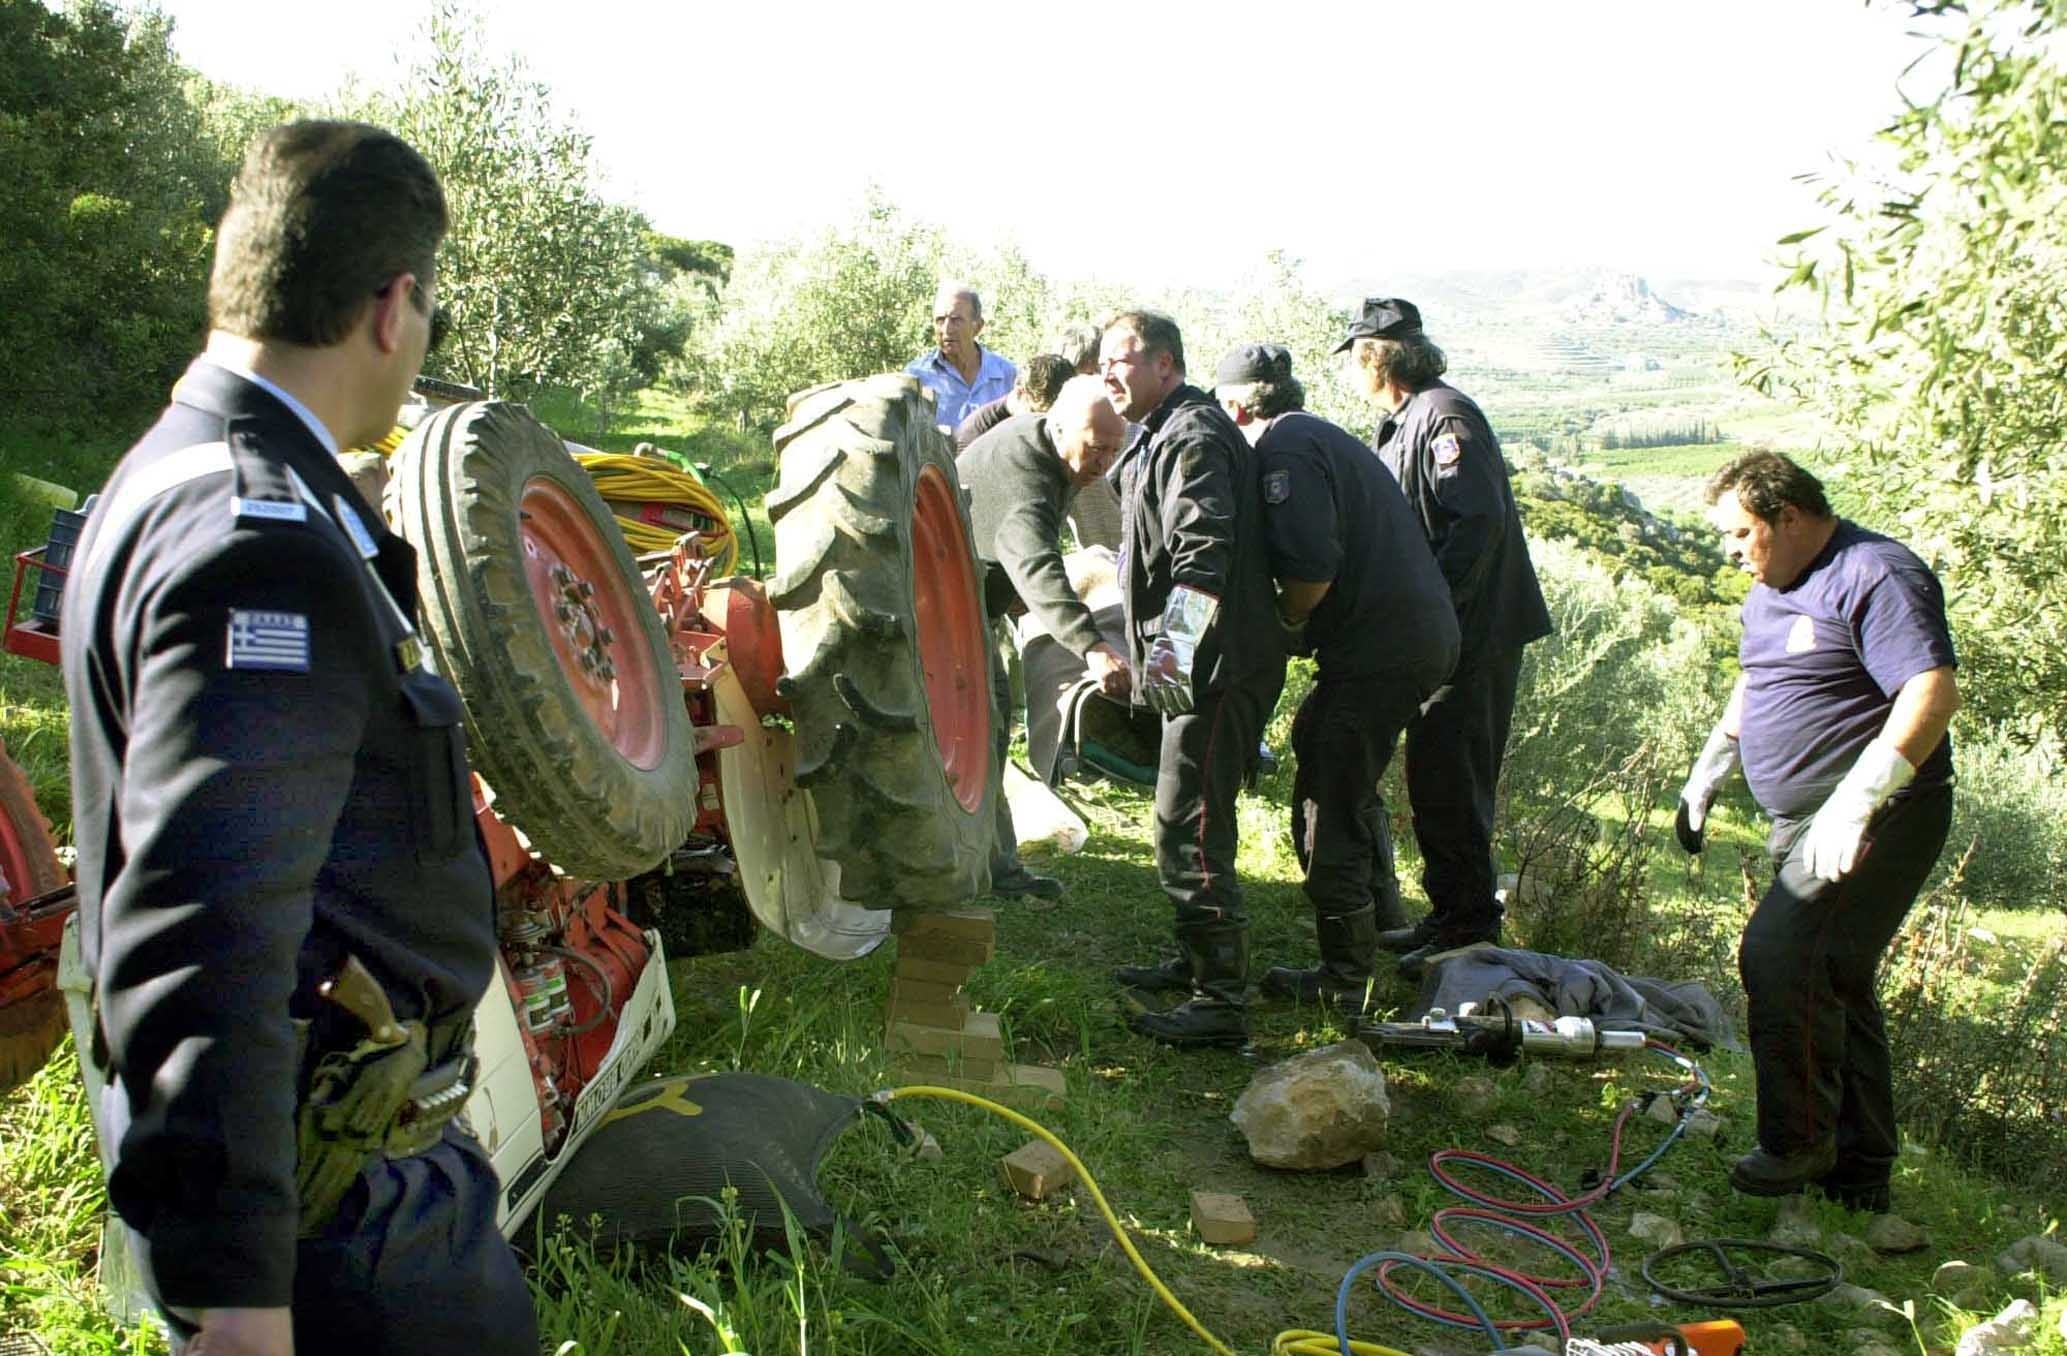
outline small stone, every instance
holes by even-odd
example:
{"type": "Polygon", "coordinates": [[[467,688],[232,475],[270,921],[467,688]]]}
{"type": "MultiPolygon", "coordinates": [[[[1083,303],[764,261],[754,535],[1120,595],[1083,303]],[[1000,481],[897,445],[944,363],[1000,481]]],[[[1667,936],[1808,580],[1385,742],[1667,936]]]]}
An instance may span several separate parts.
{"type": "Polygon", "coordinates": [[[2036,1272],[2056,1286],[2067,1285],[2067,1246],[2048,1236],[2032,1235],[2014,1242],[1997,1260],[1997,1268],[2007,1275],[2016,1275],[2027,1271],[2036,1272]]]}
{"type": "Polygon", "coordinates": [[[1498,1091],[1491,1079],[1474,1075],[1457,1080],[1450,1088],[1451,1095],[1459,1110],[1468,1116],[1480,1116],[1491,1110],[1498,1101],[1498,1091]]]}
{"type": "Polygon", "coordinates": [[[1399,1173],[1401,1164],[1397,1157],[1387,1152],[1379,1151],[1365,1155],[1361,1163],[1365,1177],[1380,1180],[1389,1180],[1399,1173]]]}
{"type": "Polygon", "coordinates": [[[1963,1260],[1953,1259],[1941,1263],[1932,1274],[1931,1287],[1936,1294],[1951,1296],[1972,1288],[1986,1279],[1986,1272],[1982,1268],[1963,1260]]]}
{"type": "Polygon", "coordinates": [[[1829,1270],[1827,1263],[1814,1259],[1789,1254],[1777,1257],[1765,1267],[1765,1274],[1772,1279],[1804,1279],[1827,1276],[1829,1270]]]}
{"type": "Polygon", "coordinates": [[[1900,1255],[1923,1250],[1929,1243],[1921,1227],[1894,1214],[1879,1214],[1872,1219],[1865,1232],[1865,1241],[1877,1254],[1900,1255]]]}
{"type": "Polygon", "coordinates": [[[1387,1195],[1373,1204],[1370,1220],[1378,1226],[1396,1229],[1403,1227],[1407,1223],[1408,1214],[1405,1201],[1398,1195],[1387,1195]]]}
{"type": "Polygon", "coordinates": [[[1239,1245],[1255,1241],[1257,1235],[1255,1221],[1242,1197],[1230,1194],[1193,1191],[1191,1198],[1191,1218],[1193,1227],[1202,1242],[1216,1246],[1239,1245]]]}
{"type": "Polygon", "coordinates": [[[1649,1119],[1668,1126],[1676,1124],[1680,1118],[1679,1108],[1670,1097],[1661,1095],[1648,1098],[1643,1114],[1649,1119]]]}
{"type": "Polygon", "coordinates": [[[1820,1245],[1822,1238],[1822,1229],[1815,1219],[1806,1199],[1798,1196],[1787,1198],[1781,1206],[1774,1225],[1768,1235],[1769,1241],[1784,1246],[1814,1248],[1820,1245]]]}
{"type": "Polygon", "coordinates": [[[1990,1319],[1970,1329],[1960,1336],[1954,1356],[1984,1356],[1988,1353],[2012,1351],[2028,1346],[2035,1338],[2038,1325],[2039,1312],[2028,1300],[2017,1299],[1990,1319]]]}
{"type": "Polygon", "coordinates": [[[1659,1215],[1646,1212],[1638,1212],[1633,1215],[1628,1227],[1629,1236],[1651,1243],[1657,1250],[1677,1246],[1685,1241],[1683,1233],[1678,1223],[1659,1215]]]}
{"type": "Polygon", "coordinates": [[[1888,1309],[1881,1307],[1889,1304],[1887,1297],[1881,1292],[1846,1282],[1840,1284],[1825,1297],[1825,1302],[1833,1306],[1856,1312],[1865,1317],[1885,1320],[1889,1313],[1888,1309]]]}
{"type": "Polygon", "coordinates": [[[1329,1169],[1360,1160],[1382,1145],[1391,1111],[1384,1074],[1367,1045],[1352,1039],[1299,1055],[1259,1071],[1239,1096],[1229,1119],[1244,1133],[1252,1159],[1266,1166],[1293,1169],[1329,1169]]]}
{"type": "Polygon", "coordinates": [[[1001,1173],[1009,1188],[1028,1200],[1039,1201],[1069,1186],[1074,1180],[1074,1171],[1066,1158],[1046,1141],[1034,1140],[1000,1160],[1001,1173]]]}
{"type": "Polygon", "coordinates": [[[1864,1269],[1874,1266],[1878,1260],[1878,1255],[1865,1241],[1857,1236],[1845,1233],[1838,1233],[1830,1238],[1823,1246],[1823,1250],[1840,1263],[1848,1275],[1857,1275],[1864,1269]]]}
{"type": "Polygon", "coordinates": [[[914,1153],[919,1160],[929,1162],[939,1162],[944,1160],[944,1151],[936,1136],[921,1129],[914,1153]]]}
{"type": "Polygon", "coordinates": [[[1523,1090],[1533,1096],[1541,1096],[1548,1092],[1552,1084],[1553,1075],[1549,1066],[1543,1063],[1532,1063],[1528,1068],[1522,1080],[1523,1090]]]}
{"type": "Polygon", "coordinates": [[[1724,1119],[1703,1108],[1694,1111],[1688,1119],[1686,1136],[1711,1141],[1721,1141],[1725,1127],[1724,1119]]]}
{"type": "Polygon", "coordinates": [[[1511,1147],[1519,1146],[1523,1139],[1523,1134],[1517,1127],[1506,1124],[1496,1124],[1486,1128],[1485,1133],[1488,1137],[1504,1145],[1511,1147]]]}
{"type": "Polygon", "coordinates": [[[1799,1330],[1791,1326],[1782,1324],[1765,1329],[1762,1335],[1761,1346],[1779,1356],[1796,1356],[1807,1351],[1807,1340],[1799,1330]]]}

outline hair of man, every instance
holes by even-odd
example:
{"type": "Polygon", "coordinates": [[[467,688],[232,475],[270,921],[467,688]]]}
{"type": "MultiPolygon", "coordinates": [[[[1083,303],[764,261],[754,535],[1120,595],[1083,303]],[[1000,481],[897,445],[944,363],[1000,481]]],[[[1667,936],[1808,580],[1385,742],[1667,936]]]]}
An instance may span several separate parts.
{"type": "Polygon", "coordinates": [[[420,153],[392,133],[367,124],[336,121],[301,121],[275,126],[254,141],[232,186],[231,200],[219,229],[208,297],[211,328],[251,339],[326,348],[342,341],[381,289],[405,272],[428,284],[435,276],[435,253],[449,226],[447,204],[436,174],[420,153]]]}
{"type": "Polygon", "coordinates": [[[1442,377],[1447,370],[1447,358],[1441,349],[1424,335],[1417,334],[1401,338],[1359,338],[1355,344],[1356,362],[1371,372],[1378,381],[1391,383],[1409,390],[1420,390],[1442,377]]]}
{"type": "Polygon", "coordinates": [[[1064,358],[1074,370],[1083,368],[1087,362],[1095,365],[1101,336],[1099,327],[1087,322],[1070,324],[1060,332],[1052,349],[1064,358]]]}
{"type": "Polygon", "coordinates": [[[1145,357],[1160,353],[1168,353],[1177,372],[1181,377],[1186,371],[1181,332],[1176,321],[1165,313],[1144,309],[1120,311],[1104,327],[1106,333],[1116,329],[1132,333],[1138,340],[1141,354],[1145,357]]]}
{"type": "Polygon", "coordinates": [[[1731,461],[1711,475],[1704,488],[1705,502],[1715,505],[1724,493],[1734,492],[1745,511],[1764,522],[1774,525],[1788,506],[1820,519],[1831,516],[1831,508],[1822,484],[1816,476],[1785,455],[1768,450],[1754,450],[1731,461]]]}
{"type": "Polygon", "coordinates": [[[1053,405],[1064,384],[1076,375],[1075,366],[1063,354],[1043,353],[1028,359],[1020,375],[1020,383],[1024,392],[1026,412],[1043,412],[1053,405]]]}
{"type": "Polygon", "coordinates": [[[966,299],[969,304],[971,321],[983,321],[983,309],[980,294],[972,287],[960,281],[948,281],[942,283],[936,291],[934,305],[935,315],[943,315],[950,311],[956,301],[966,299]]]}
{"type": "Polygon", "coordinates": [[[1216,396],[1239,404],[1254,418],[1267,419],[1305,409],[1305,390],[1297,378],[1288,375],[1280,380],[1264,380],[1224,385],[1216,388],[1216,396]]]}

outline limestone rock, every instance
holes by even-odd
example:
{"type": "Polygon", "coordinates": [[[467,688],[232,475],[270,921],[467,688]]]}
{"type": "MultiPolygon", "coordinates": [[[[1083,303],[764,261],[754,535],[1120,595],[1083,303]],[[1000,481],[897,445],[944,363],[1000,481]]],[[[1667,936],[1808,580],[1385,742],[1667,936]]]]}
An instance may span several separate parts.
{"type": "Polygon", "coordinates": [[[1990,1319],[1970,1329],[1959,1338],[1954,1356],[1984,1356],[1988,1353],[2013,1351],[2029,1345],[2035,1337],[2038,1325],[2039,1311],[2027,1300],[2020,1299],[2013,1302],[1990,1319]]]}
{"type": "Polygon", "coordinates": [[[1847,1275],[1856,1275],[1878,1263],[1878,1254],[1866,1241],[1855,1235],[1838,1232],[1823,1245],[1823,1250],[1839,1262],[1847,1275]]]}
{"type": "Polygon", "coordinates": [[[1359,1160],[1382,1144],[1390,1111],[1383,1071],[1367,1046],[1354,1039],[1309,1052],[1259,1071],[1237,1100],[1230,1118],[1245,1135],[1252,1159],[1267,1166],[1292,1169],[1329,1169],[1359,1160]]]}
{"type": "Polygon", "coordinates": [[[1997,1267],[2006,1274],[2014,1275],[2027,1271],[2037,1272],[2055,1286],[2067,1285],[2067,1247],[2056,1239],[2042,1235],[2031,1235],[2012,1244],[1997,1260],[1997,1267]]]}
{"type": "Polygon", "coordinates": [[[1505,1124],[1497,1124],[1486,1128],[1485,1132],[1488,1137],[1503,1145],[1510,1147],[1520,1146],[1524,1136],[1517,1127],[1505,1124]]]}
{"type": "Polygon", "coordinates": [[[1481,1116],[1492,1110],[1498,1099],[1498,1093],[1492,1079],[1474,1075],[1459,1079],[1451,1085],[1450,1093],[1458,1109],[1467,1116],[1481,1116]]]}
{"type": "Polygon", "coordinates": [[[1646,1212],[1637,1212],[1632,1218],[1628,1227],[1629,1234],[1633,1237],[1652,1244],[1657,1250],[1677,1246],[1686,1240],[1679,1225],[1666,1217],[1646,1212]]]}
{"type": "Polygon", "coordinates": [[[1987,1279],[1986,1270],[1963,1260],[1953,1259],[1942,1263],[1933,1271],[1931,1283],[1932,1290],[1939,1295],[1951,1296],[1970,1290],[1987,1279]]]}
{"type": "MultiPolygon", "coordinates": [[[[1839,1285],[1824,1298],[1824,1303],[1848,1310],[1871,1321],[1885,1322],[1891,1317],[1890,1309],[1883,1307],[1889,1304],[1888,1297],[1881,1292],[1846,1282],[1839,1285]]],[[[1892,1316],[1899,1319],[1899,1312],[1894,1312],[1892,1316]]]]}
{"type": "Polygon", "coordinates": [[[1398,1195],[1388,1195],[1375,1202],[1370,1213],[1370,1222],[1381,1227],[1398,1229],[1406,1225],[1408,1212],[1405,1201],[1398,1195]]]}
{"type": "Polygon", "coordinates": [[[1865,1242],[1877,1253],[1893,1255],[1907,1254],[1923,1250],[1929,1243],[1922,1229],[1914,1223],[1893,1214],[1881,1214],[1874,1217],[1865,1231],[1865,1242]]]}
{"type": "Polygon", "coordinates": [[[1694,1110],[1689,1118],[1686,1132],[1686,1136],[1711,1141],[1721,1141],[1726,1122],[1722,1118],[1704,1108],[1694,1110]]]}
{"type": "Polygon", "coordinates": [[[1529,1065],[1523,1077],[1522,1084],[1524,1091],[1533,1096],[1542,1096],[1548,1092],[1554,1079],[1549,1065],[1541,1062],[1537,1062],[1529,1065]]]}
{"type": "Polygon", "coordinates": [[[1781,1206],[1774,1224],[1768,1235],[1769,1241],[1784,1246],[1815,1248],[1821,1246],[1822,1230],[1805,1198],[1796,1196],[1787,1198],[1781,1206]]]}

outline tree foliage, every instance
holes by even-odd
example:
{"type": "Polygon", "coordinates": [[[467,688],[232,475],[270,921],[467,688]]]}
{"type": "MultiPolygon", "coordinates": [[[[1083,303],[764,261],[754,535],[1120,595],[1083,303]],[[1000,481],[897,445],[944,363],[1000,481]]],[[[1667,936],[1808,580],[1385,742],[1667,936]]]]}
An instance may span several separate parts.
{"type": "Polygon", "coordinates": [[[1797,248],[1785,285],[1813,289],[1825,304],[1825,324],[1806,336],[1770,338],[1762,351],[1740,358],[1740,370],[1755,388],[1804,396],[1820,410],[1841,446],[1835,459],[1867,517],[1906,540],[1944,574],[1968,682],[1962,688],[1981,712],[2030,736],[2067,734],[2067,411],[2067,8],[2058,0],[1976,0],[1916,7],[1948,22],[1944,88],[1904,108],[1879,135],[1893,164],[1873,172],[1852,167],[1822,192],[1826,221],[1780,242],[1797,248]]]}

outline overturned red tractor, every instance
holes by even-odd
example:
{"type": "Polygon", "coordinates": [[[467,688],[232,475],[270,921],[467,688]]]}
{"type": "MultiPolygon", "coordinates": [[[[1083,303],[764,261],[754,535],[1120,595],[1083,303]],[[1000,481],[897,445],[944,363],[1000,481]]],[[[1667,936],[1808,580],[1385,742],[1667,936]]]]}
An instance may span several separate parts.
{"type": "MultiPolygon", "coordinates": [[[[864,955],[888,935],[893,910],[953,906],[985,891],[998,773],[992,751],[988,646],[965,502],[931,403],[909,378],[885,376],[801,392],[778,433],[779,481],[766,502],[776,538],[774,579],[716,578],[720,524],[682,534],[668,550],[634,558],[596,486],[562,441],[517,404],[471,401],[429,410],[391,458],[383,508],[391,524],[418,549],[427,655],[465,699],[477,818],[494,872],[503,965],[475,1015],[480,1063],[465,1113],[502,1176],[504,1229],[519,1223],[675,1025],[665,959],[744,945],[757,922],[797,946],[839,961],[864,955]]],[[[32,1074],[64,1035],[66,996],[77,1026],[88,985],[66,926],[75,901],[19,770],[0,762],[0,1092],[32,1074]]],[[[56,662],[55,606],[20,607],[25,581],[49,598],[62,583],[61,550],[20,556],[7,636],[10,651],[56,662]]]]}

